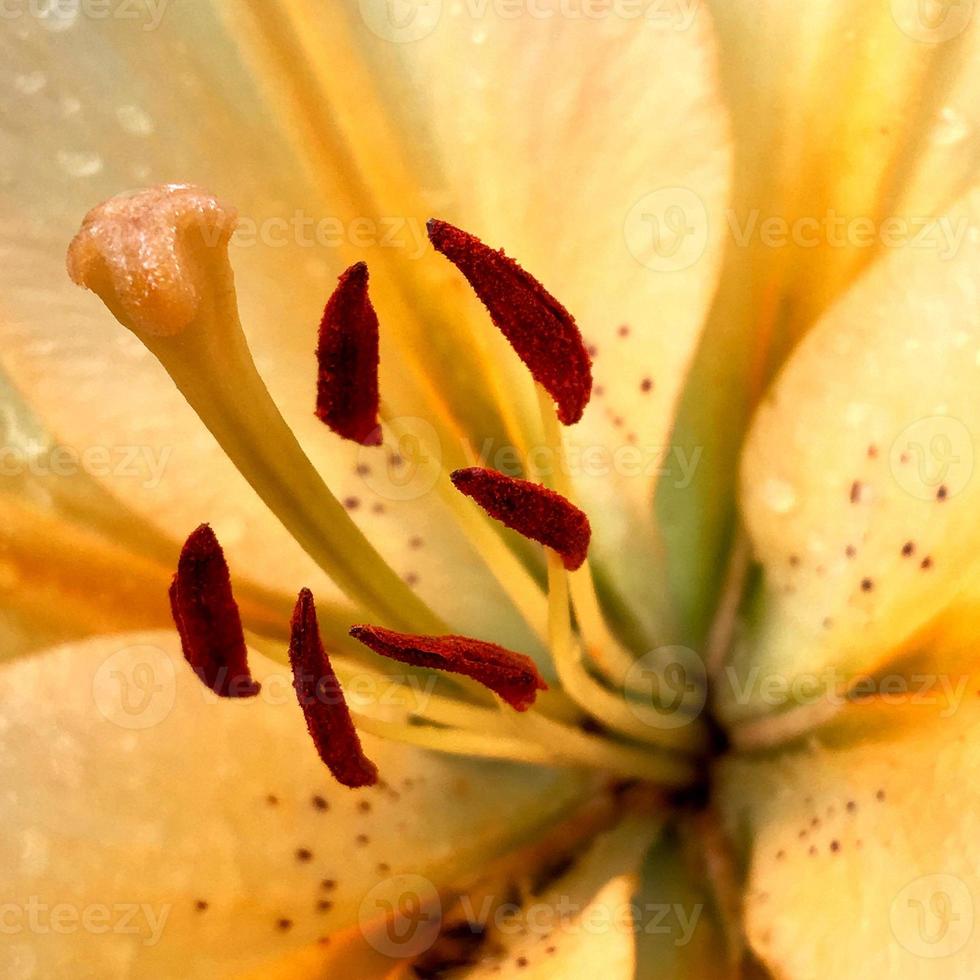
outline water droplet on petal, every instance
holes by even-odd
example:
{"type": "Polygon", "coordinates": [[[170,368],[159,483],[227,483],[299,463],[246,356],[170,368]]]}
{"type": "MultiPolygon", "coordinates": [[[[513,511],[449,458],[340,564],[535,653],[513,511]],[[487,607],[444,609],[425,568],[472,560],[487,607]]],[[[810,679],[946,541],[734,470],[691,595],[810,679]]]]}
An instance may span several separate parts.
{"type": "Polygon", "coordinates": [[[133,105],[122,105],[117,108],[116,115],[120,125],[126,132],[133,136],[144,137],[152,135],[155,130],[155,126],[151,117],[140,107],[133,105]]]}
{"type": "Polygon", "coordinates": [[[970,131],[970,125],[959,111],[947,106],[942,108],[939,113],[937,124],[933,132],[933,140],[937,145],[944,146],[954,145],[964,140],[970,131]]]}
{"type": "Polygon", "coordinates": [[[784,480],[776,478],[767,478],[762,487],[762,499],[765,505],[775,513],[784,514],[789,512],[796,506],[797,496],[795,488],[784,480]]]}
{"type": "Polygon", "coordinates": [[[44,72],[39,70],[15,76],[14,83],[15,88],[22,94],[27,95],[33,95],[38,93],[43,90],[47,83],[47,78],[44,72]]]}
{"type": "Polygon", "coordinates": [[[75,151],[59,150],[57,154],[58,163],[67,174],[74,177],[88,177],[98,174],[103,168],[103,160],[98,154],[90,151],[75,151]]]}

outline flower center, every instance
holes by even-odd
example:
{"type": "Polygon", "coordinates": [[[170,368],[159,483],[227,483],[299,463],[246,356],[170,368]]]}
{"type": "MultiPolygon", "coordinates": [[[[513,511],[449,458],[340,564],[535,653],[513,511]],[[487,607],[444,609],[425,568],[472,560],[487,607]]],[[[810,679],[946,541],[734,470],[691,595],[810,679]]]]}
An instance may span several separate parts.
{"type": "MultiPolygon", "coordinates": [[[[591,530],[562,464],[551,467],[550,481],[518,480],[480,467],[434,474],[434,482],[471,543],[537,635],[546,641],[559,686],[548,691],[531,658],[486,642],[454,634],[380,555],[321,478],[286,424],[256,369],[242,329],[227,248],[236,215],[202,190],[186,185],[168,185],[113,199],[89,213],[69,250],[69,272],[76,282],[98,293],[112,313],[143,341],[258,495],[349,599],[348,623],[380,623],[352,628],[350,634],[372,652],[328,632],[325,652],[309,590],[302,591],[293,618],[289,655],[300,705],[320,757],[343,784],[362,785],[378,776],[361,749],[356,728],[450,752],[585,767],[674,787],[693,785],[709,743],[708,727],[696,714],[704,693],[691,692],[693,706],[683,724],[665,724],[664,705],[640,698],[630,681],[635,663],[605,619],[586,558],[591,530]],[[349,709],[343,698],[344,679],[366,670],[385,678],[401,715],[349,709]],[[547,561],[547,595],[488,521],[489,516],[544,547],[547,561]],[[422,703],[402,676],[387,671],[385,659],[437,673],[437,685],[422,703]]],[[[564,454],[562,426],[579,421],[589,400],[592,384],[590,358],[572,316],[539,282],[507,256],[443,221],[429,221],[430,241],[464,275],[537,383],[542,427],[556,461],[564,454]]],[[[373,446],[398,427],[380,403],[378,380],[378,319],[368,296],[368,268],[362,262],[345,271],[325,310],[319,333],[316,415],[340,437],[373,446]]],[[[245,657],[245,638],[219,546],[208,528],[198,528],[185,545],[172,591],[172,606],[187,658],[200,678],[221,695],[254,695],[245,657]]],[[[248,644],[281,660],[283,655],[268,637],[251,633],[248,644]]]]}

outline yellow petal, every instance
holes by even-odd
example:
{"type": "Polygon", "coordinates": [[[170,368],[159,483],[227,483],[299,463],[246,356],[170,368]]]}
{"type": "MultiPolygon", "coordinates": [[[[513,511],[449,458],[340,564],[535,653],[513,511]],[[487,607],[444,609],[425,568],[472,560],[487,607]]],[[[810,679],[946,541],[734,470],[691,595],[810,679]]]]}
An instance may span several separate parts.
{"type": "Polygon", "coordinates": [[[214,700],[181,661],[175,635],[155,632],[92,640],[8,665],[1,670],[3,800],[6,938],[0,958],[5,976],[30,967],[48,978],[76,976],[79,962],[94,976],[229,976],[360,925],[369,933],[376,928],[379,911],[408,887],[427,902],[545,823],[574,798],[578,781],[544,771],[454,761],[365,737],[365,750],[379,763],[385,786],[353,793],[332,783],[310,746],[291,684],[280,667],[252,656],[265,688],[251,703],[214,700]]]}
{"type": "Polygon", "coordinates": [[[803,7],[792,0],[767,0],[749,5],[720,1],[709,3],[717,22],[723,85],[731,106],[737,154],[732,206],[725,216],[727,249],[722,281],[680,410],[674,443],[688,455],[699,448],[703,459],[693,482],[677,491],[664,482],[657,503],[669,542],[673,591],[695,640],[703,633],[724,574],[714,557],[727,552],[735,519],[732,497],[739,450],[753,410],[775,371],[822,313],[871,262],[918,235],[924,222],[945,212],[974,180],[980,136],[975,98],[980,24],[970,3],[933,3],[929,0],[832,0],[803,7]]]}
{"type": "Polygon", "coordinates": [[[980,933],[974,928],[980,881],[973,815],[978,805],[976,749],[980,719],[975,689],[961,702],[940,705],[936,702],[854,706],[852,723],[866,736],[859,742],[814,738],[804,747],[775,756],[734,759],[720,766],[719,798],[730,832],[747,865],[744,917],[747,940],[762,963],[780,980],[820,977],[835,980],[863,976],[964,980],[974,976],[980,951],[980,933]]]}
{"type": "Polygon", "coordinates": [[[636,963],[633,896],[637,886],[639,866],[651,842],[658,834],[663,819],[629,817],[611,831],[597,839],[569,870],[540,894],[528,894],[519,907],[505,901],[495,908],[485,944],[491,951],[476,966],[462,974],[474,980],[502,975],[520,975],[534,978],[567,977],[594,977],[599,970],[611,980],[628,980],[634,976],[636,963]]]}
{"type": "Polygon", "coordinates": [[[976,301],[980,255],[975,227],[980,216],[980,197],[973,194],[928,231],[923,241],[892,253],[871,271],[829,312],[795,352],[754,421],[741,464],[741,503],[745,520],[764,578],[720,689],[721,707],[729,721],[785,710],[797,700],[787,691],[798,681],[806,681],[810,697],[848,685],[860,673],[874,671],[897,656],[952,646],[954,634],[977,619],[970,608],[977,600],[980,484],[975,473],[976,421],[980,415],[980,317],[976,301]]]}

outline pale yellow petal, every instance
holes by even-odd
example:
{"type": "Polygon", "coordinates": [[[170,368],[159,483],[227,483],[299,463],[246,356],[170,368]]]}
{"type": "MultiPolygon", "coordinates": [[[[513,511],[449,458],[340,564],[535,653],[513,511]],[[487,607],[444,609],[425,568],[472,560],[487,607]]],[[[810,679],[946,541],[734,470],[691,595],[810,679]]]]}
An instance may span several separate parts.
{"type": "Polygon", "coordinates": [[[976,691],[971,688],[961,699],[916,701],[910,691],[902,702],[851,708],[851,724],[864,738],[840,740],[831,733],[783,754],[729,760],[720,766],[719,797],[730,833],[746,865],[744,931],[755,953],[776,980],[848,980],[860,976],[889,976],[912,980],[973,978],[980,953],[980,933],[974,928],[980,889],[974,814],[977,808],[977,742],[980,720],[976,691]]]}
{"type": "Polygon", "coordinates": [[[577,858],[571,869],[540,892],[526,895],[520,904],[503,901],[494,906],[487,927],[487,952],[477,965],[459,975],[475,979],[495,976],[564,977],[593,977],[600,970],[612,980],[630,980],[634,975],[636,964],[633,896],[638,884],[638,872],[644,856],[662,826],[663,816],[630,817],[594,842],[587,852],[577,858]]]}
{"type": "Polygon", "coordinates": [[[371,935],[385,902],[405,892],[406,881],[426,902],[485,866],[488,860],[546,823],[573,799],[578,782],[547,771],[456,761],[364,737],[365,750],[378,762],[385,785],[356,793],[333,784],[310,744],[289,678],[274,664],[252,655],[264,689],[254,701],[216,701],[181,660],[175,635],[154,632],[93,640],[13,663],[0,671],[4,717],[0,732],[4,791],[2,860],[7,876],[2,973],[58,977],[227,977],[360,925],[371,935]],[[83,922],[107,922],[113,929],[83,928],[83,922]],[[47,928],[30,928],[30,915],[40,916],[47,928]]]}
{"type": "Polygon", "coordinates": [[[754,408],[791,349],[860,272],[900,244],[918,240],[924,224],[945,212],[975,180],[980,148],[975,99],[980,28],[972,3],[934,3],[930,0],[840,0],[806,4],[788,0],[767,0],[749,4],[719,0],[709,3],[717,23],[723,87],[731,107],[737,156],[731,208],[725,214],[727,250],[721,284],[679,414],[674,443],[684,454],[702,453],[695,478],[680,489],[662,483],[657,506],[668,539],[672,590],[693,644],[704,637],[725,572],[720,558],[728,552],[736,525],[732,500],[739,451],[754,408]]]}
{"type": "Polygon", "coordinates": [[[962,645],[963,630],[974,624],[979,583],[977,514],[980,490],[975,464],[980,403],[980,316],[977,312],[980,200],[974,193],[929,231],[922,243],[894,252],[869,272],[826,316],[795,352],[754,421],[741,463],[741,504],[746,525],[763,573],[729,666],[722,673],[718,701],[728,721],[783,711],[799,700],[789,689],[802,682],[811,700],[903,655],[962,645]]]}

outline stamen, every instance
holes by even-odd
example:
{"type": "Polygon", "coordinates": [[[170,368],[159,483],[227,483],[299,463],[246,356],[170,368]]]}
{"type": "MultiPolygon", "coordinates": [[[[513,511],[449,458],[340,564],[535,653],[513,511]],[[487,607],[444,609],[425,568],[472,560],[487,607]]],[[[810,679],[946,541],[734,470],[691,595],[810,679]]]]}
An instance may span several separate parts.
{"type": "Polygon", "coordinates": [[[368,267],[363,261],[344,271],[326,306],[320,327],[317,351],[318,373],[316,416],[339,435],[364,445],[379,445],[383,440],[378,416],[379,404],[378,370],[379,364],[379,321],[368,295],[368,267]]]}
{"type": "Polygon", "coordinates": [[[374,626],[362,625],[351,627],[350,634],[378,654],[409,665],[461,674],[487,687],[517,711],[525,711],[535,702],[537,691],[548,690],[531,658],[494,644],[462,636],[425,636],[404,634],[374,626]]]}
{"type": "Polygon", "coordinates": [[[491,249],[477,238],[443,221],[432,219],[426,224],[432,245],[462,272],[490,314],[492,321],[508,340],[538,383],[548,391],[556,403],[559,419],[568,426],[579,421],[590,398],[592,386],[591,361],[573,317],[540,283],[503,252],[491,249]]]}
{"type": "Polygon", "coordinates": [[[292,618],[289,654],[297,697],[304,714],[309,732],[320,757],[340,783],[352,789],[378,783],[378,769],[364,754],[340,685],[328,659],[320,636],[312,592],[304,588],[299,595],[292,618]]]}
{"type": "Polygon", "coordinates": [[[69,248],[68,265],[73,280],[97,293],[120,322],[135,333],[157,358],[239,471],[297,541],[354,603],[393,626],[425,632],[438,632],[444,625],[376,551],[320,477],[280,413],[256,369],[238,315],[233,275],[227,249],[235,214],[198,187],[168,185],[109,200],[89,214],[69,248]]]}
{"type": "Polygon", "coordinates": [[[169,593],[172,613],[180,638],[185,658],[198,676],[213,691],[221,697],[252,697],[259,693],[260,685],[252,680],[247,661],[247,650],[238,607],[233,597],[228,567],[216,536],[207,524],[201,524],[188,538],[180,554],[177,571],[173,578],[169,593]]]}
{"type": "Polygon", "coordinates": [[[454,471],[450,476],[456,488],[475,501],[492,517],[521,534],[559,553],[566,568],[572,570],[579,568],[586,559],[591,533],[591,528],[586,514],[558,493],[535,483],[510,477],[490,469],[473,467],[454,471]]]}

